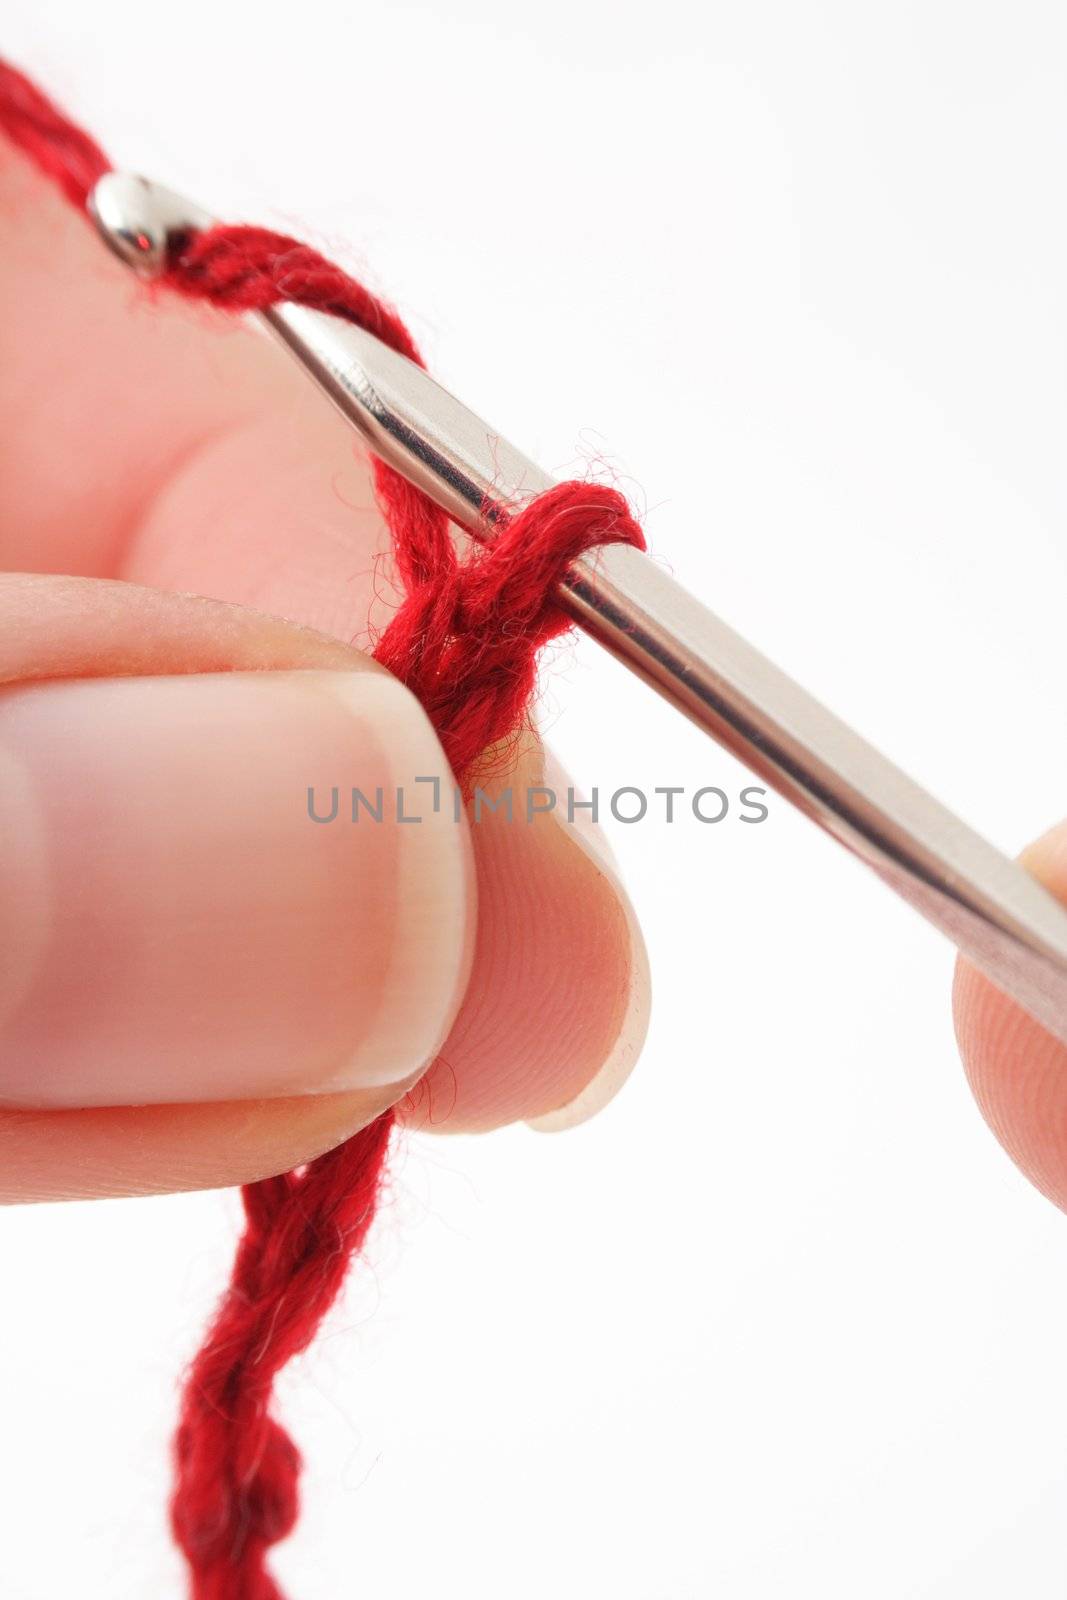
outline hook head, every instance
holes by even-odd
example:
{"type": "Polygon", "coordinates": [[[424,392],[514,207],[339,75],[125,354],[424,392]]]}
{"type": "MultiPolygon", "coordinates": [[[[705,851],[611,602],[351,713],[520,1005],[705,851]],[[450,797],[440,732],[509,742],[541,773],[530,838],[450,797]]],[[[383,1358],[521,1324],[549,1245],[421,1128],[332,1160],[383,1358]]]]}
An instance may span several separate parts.
{"type": "Polygon", "coordinates": [[[88,211],[104,241],[112,251],[141,278],[151,280],[162,276],[175,253],[190,236],[211,226],[213,219],[194,204],[162,186],[133,174],[108,173],[98,180],[89,197],[88,211]]]}

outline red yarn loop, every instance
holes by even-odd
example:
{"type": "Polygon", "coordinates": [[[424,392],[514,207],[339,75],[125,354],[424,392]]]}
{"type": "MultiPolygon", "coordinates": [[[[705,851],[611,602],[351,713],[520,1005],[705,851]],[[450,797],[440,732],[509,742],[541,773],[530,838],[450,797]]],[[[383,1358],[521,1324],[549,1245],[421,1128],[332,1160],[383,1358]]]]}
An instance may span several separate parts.
{"type": "Polygon", "coordinates": [[[456,557],[450,538],[435,573],[409,584],[408,597],[380,641],[375,656],[415,692],[436,727],[452,769],[464,778],[484,751],[512,735],[523,720],[534,689],[538,651],[571,625],[554,598],[560,577],[577,557],[610,541],[644,546],[641,532],[619,492],[603,486],[564,482],[534,499],[485,546],[474,546],[464,562],[456,557]]]}
{"type": "MultiPolygon", "coordinates": [[[[389,1111],[344,1144],[297,1171],[249,1185],[242,1191],[247,1219],[227,1292],[187,1377],[176,1439],[172,1529],[190,1567],[192,1600],[284,1600],[266,1565],[268,1547],[289,1535],[298,1517],[299,1453],[269,1411],[275,1375],[309,1343],[340,1290],[349,1261],[365,1241],[379,1198],[394,1115],[389,1111]]],[[[380,640],[375,656],[418,695],[438,733],[452,768],[465,786],[483,753],[514,735],[526,718],[540,649],[569,626],[554,597],[561,575],[577,557],[604,543],[645,544],[623,496],[608,487],[565,482],[534,499],[482,545],[459,557],[445,513],[392,469],[374,461],[377,494],[391,532],[405,598],[380,640]]],[[[397,313],[309,246],[264,228],[219,226],[190,241],[163,279],[163,287],[232,312],[262,310],[284,299],[346,318],[421,365],[416,346],[397,313]]],[[[26,78],[0,61],[0,129],[79,207],[110,163],[93,140],[66,119],[26,78]]]]}

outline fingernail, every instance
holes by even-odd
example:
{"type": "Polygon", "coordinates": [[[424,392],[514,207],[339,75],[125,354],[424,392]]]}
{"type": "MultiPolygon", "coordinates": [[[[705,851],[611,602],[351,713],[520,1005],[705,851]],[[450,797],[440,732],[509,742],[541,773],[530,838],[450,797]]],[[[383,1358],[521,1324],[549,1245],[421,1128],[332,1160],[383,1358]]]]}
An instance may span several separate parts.
{"type": "MultiPolygon", "coordinates": [[[[650,1015],[650,979],[647,952],[634,908],[623,885],[616,858],[602,829],[589,823],[585,814],[576,810],[573,825],[557,820],[559,826],[565,826],[575,848],[581,849],[616,888],[629,931],[630,959],[627,996],[618,1031],[597,1071],[580,1092],[558,1108],[527,1120],[527,1125],[538,1133],[564,1132],[593,1118],[615,1098],[634,1069],[647,1035],[650,1015]]],[[[544,783],[556,793],[565,793],[572,782],[551,751],[546,751],[544,783]]]]}
{"type": "Polygon", "coordinates": [[[415,777],[440,776],[445,794],[451,782],[435,733],[414,698],[386,674],[306,671],[88,680],[18,686],[0,692],[0,1101],[39,1106],[158,1103],[266,1097],[403,1083],[433,1058],[455,1015],[469,963],[470,859],[466,831],[415,777]],[[394,796],[399,784],[418,823],[398,824],[394,796]],[[382,810],[380,823],[363,806],[351,821],[353,788],[382,810]]]}

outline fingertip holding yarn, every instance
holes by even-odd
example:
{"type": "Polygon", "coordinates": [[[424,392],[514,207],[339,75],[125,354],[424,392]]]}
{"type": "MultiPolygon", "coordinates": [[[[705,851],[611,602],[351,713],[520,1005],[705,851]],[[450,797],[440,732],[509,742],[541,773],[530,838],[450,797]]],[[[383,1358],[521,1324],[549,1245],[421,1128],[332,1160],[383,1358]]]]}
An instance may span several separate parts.
{"type": "MultiPolygon", "coordinates": [[[[381,1192],[394,1118],[391,1110],[341,1145],[299,1170],[249,1185],[242,1190],[246,1220],[226,1293],[186,1378],[176,1439],[171,1528],[189,1566],[192,1600],[284,1600],[265,1563],[269,1548],[291,1532],[298,1517],[299,1452],[270,1411],[274,1379],[283,1366],[308,1345],[341,1289],[350,1259],[363,1247],[381,1192]]],[[[573,560],[600,545],[623,542],[644,548],[644,537],[622,494],[607,486],[567,481],[538,496],[495,529],[492,541],[458,552],[446,513],[393,469],[375,459],[375,489],[390,532],[405,597],[377,645],[375,657],[416,693],[434,724],[454,773],[465,789],[483,753],[512,739],[528,718],[539,651],[570,626],[553,598],[560,579],[573,560]]],[[[417,346],[396,312],[312,248],[287,236],[259,227],[215,226],[185,241],[160,282],[163,288],[234,313],[262,311],[283,299],[346,318],[421,366],[417,346]]],[[[0,131],[82,210],[96,180],[111,169],[105,154],[24,76],[0,60],[0,131]]]]}

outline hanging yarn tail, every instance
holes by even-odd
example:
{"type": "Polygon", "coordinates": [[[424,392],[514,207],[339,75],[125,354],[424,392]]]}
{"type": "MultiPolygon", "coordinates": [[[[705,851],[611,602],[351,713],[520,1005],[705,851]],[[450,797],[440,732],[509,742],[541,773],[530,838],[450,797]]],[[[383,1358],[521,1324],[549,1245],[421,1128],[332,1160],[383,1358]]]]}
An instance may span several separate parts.
{"type": "Polygon", "coordinates": [[[281,1600],[281,1593],[264,1564],[270,1546],[290,1533],[298,1516],[299,1455],[292,1441],[269,1412],[271,1390],[278,1371],[305,1348],[341,1288],[350,1258],[361,1247],[375,1213],[392,1122],[386,1113],[343,1145],[312,1162],[304,1171],[251,1184],[243,1190],[246,1224],[233,1267],[230,1285],[186,1381],[175,1445],[176,1484],[172,1504],[172,1528],[191,1570],[195,1600],[281,1600]]]}
{"type": "MultiPolygon", "coordinates": [[[[308,1345],[341,1288],[349,1262],[365,1241],[381,1190],[394,1116],[390,1111],[348,1141],[299,1170],[244,1187],[246,1221],[228,1288],[186,1380],[175,1447],[176,1477],[171,1510],[173,1533],[189,1564],[192,1600],[284,1600],[265,1563],[270,1546],[290,1534],[298,1516],[299,1453],[271,1412],[273,1381],[283,1366],[308,1345]]],[[[380,640],[375,656],[418,695],[466,792],[486,751],[505,748],[527,720],[539,650],[569,626],[552,597],[560,576],[575,558],[598,545],[622,541],[644,548],[643,536],[623,497],[611,488],[574,482],[560,484],[526,504],[488,543],[459,557],[445,513],[392,469],[375,459],[375,489],[390,531],[405,598],[380,640]]],[[[396,313],[308,245],[267,229],[219,225],[190,240],[162,280],[162,288],[237,313],[291,301],[346,318],[421,365],[415,342],[396,313]]],[[[96,179],[111,168],[102,151],[18,72],[0,61],[0,130],[81,208],[96,179]]]]}

